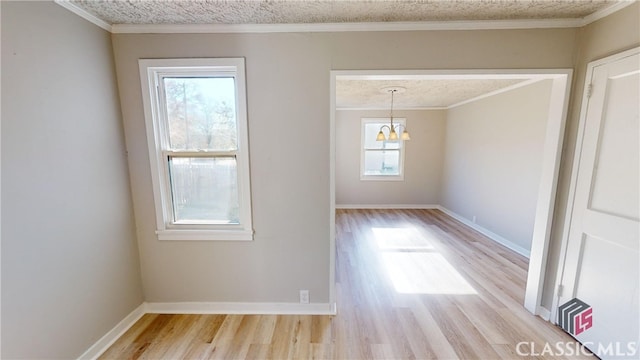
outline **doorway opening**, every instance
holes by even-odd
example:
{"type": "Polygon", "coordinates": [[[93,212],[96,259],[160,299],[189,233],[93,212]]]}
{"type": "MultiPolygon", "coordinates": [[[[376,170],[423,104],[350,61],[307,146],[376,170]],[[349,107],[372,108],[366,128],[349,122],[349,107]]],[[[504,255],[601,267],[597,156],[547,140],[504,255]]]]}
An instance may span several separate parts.
{"type": "MultiPolygon", "coordinates": [[[[333,70],[330,75],[330,235],[330,302],[335,304],[335,273],[336,229],[335,218],[336,208],[362,207],[361,204],[336,203],[337,146],[344,133],[341,126],[338,134],[338,111],[388,111],[390,105],[371,94],[377,87],[405,85],[425,93],[436,91],[449,96],[449,103],[433,103],[415,106],[405,105],[405,110],[432,110],[446,113],[455,108],[462,109],[467,104],[508,92],[542,83],[546,86],[549,95],[546,110],[546,125],[543,130],[540,152],[539,179],[536,186],[537,191],[533,203],[530,247],[506,246],[529,258],[524,307],[530,312],[548,320],[550,312],[541,306],[547,256],[558,176],[559,164],[567,112],[572,70],[568,69],[538,70],[525,69],[519,70],[333,70]],[[344,96],[350,91],[356,95],[352,97],[344,96]]],[[[400,202],[392,204],[370,204],[371,208],[426,207],[440,208],[446,213],[446,208],[435,202],[417,205],[400,202]]],[[[411,146],[421,141],[420,131],[412,130],[412,121],[407,118],[407,127],[411,133],[411,146]]],[[[475,216],[458,216],[457,219],[476,229],[484,229],[477,226],[475,216]]],[[[500,242],[503,237],[488,230],[490,238],[500,242]]],[[[404,166],[412,166],[407,160],[404,166]]],[[[450,213],[454,218],[460,214],[450,213]]],[[[417,99],[419,94],[413,93],[417,99]]]]}

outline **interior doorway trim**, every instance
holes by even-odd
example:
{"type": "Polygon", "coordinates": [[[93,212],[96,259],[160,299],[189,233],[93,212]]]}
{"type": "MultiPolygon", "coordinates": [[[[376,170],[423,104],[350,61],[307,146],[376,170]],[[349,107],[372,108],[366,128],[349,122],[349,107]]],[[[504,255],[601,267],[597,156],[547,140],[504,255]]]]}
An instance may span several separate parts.
{"type": "Polygon", "coordinates": [[[540,315],[548,320],[549,311],[541,307],[542,294],[544,286],[545,273],[558,179],[560,161],[567,114],[572,73],[572,69],[488,69],[462,70],[449,69],[445,70],[330,70],[330,162],[329,166],[330,196],[330,220],[329,303],[336,304],[335,275],[336,228],[335,219],[335,178],[336,144],[335,134],[336,120],[336,80],[353,78],[379,80],[396,79],[409,79],[419,77],[423,79],[509,79],[526,77],[552,80],[552,85],[544,147],[541,178],[539,187],[525,296],[524,307],[533,314],[540,315]]]}
{"type": "Polygon", "coordinates": [[[576,138],[576,145],[573,156],[572,169],[566,210],[564,215],[565,225],[563,230],[557,270],[554,283],[558,285],[554,287],[553,298],[550,311],[550,318],[553,323],[557,323],[557,315],[560,297],[559,292],[564,272],[565,266],[571,221],[573,214],[576,195],[576,189],[578,178],[578,174],[580,167],[580,159],[582,152],[585,131],[587,111],[589,104],[590,90],[588,85],[592,80],[595,69],[600,66],[617,61],[636,54],[640,53],[640,47],[636,47],[588,63],[585,78],[585,83],[583,87],[578,127],[576,138]]]}

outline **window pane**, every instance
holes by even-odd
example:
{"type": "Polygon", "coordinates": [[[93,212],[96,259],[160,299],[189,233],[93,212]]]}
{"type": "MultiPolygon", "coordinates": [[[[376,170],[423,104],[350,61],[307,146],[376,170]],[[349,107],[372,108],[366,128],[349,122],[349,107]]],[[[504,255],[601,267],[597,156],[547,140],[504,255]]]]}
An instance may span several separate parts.
{"type": "Polygon", "coordinates": [[[236,159],[232,157],[210,158],[196,158],[172,157],[169,162],[170,178],[174,209],[174,218],[176,222],[185,221],[193,221],[211,223],[239,223],[239,208],[237,182],[237,170],[236,159]]]}
{"type": "Polygon", "coordinates": [[[163,78],[166,100],[166,107],[169,129],[170,147],[174,150],[237,150],[237,133],[235,99],[235,79],[231,77],[202,77],[198,78],[163,78]]]}
{"type": "Polygon", "coordinates": [[[364,175],[400,175],[399,168],[400,150],[383,150],[381,151],[365,151],[364,156],[364,175]]]}
{"type": "MultiPolygon", "coordinates": [[[[399,141],[377,141],[376,138],[380,130],[381,126],[385,125],[389,126],[389,122],[382,122],[378,123],[365,123],[364,126],[365,135],[364,138],[364,149],[398,149],[400,145],[399,141]]],[[[389,131],[386,127],[384,131],[385,137],[389,136],[389,131]]]]}

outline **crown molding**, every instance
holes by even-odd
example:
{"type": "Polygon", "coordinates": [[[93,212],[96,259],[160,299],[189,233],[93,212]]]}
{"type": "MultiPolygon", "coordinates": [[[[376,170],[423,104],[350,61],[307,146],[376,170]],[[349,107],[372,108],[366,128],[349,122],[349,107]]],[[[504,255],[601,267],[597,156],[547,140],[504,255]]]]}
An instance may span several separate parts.
{"type": "Polygon", "coordinates": [[[382,22],[360,23],[324,23],[302,24],[194,24],[174,25],[168,24],[164,25],[158,24],[141,25],[129,24],[113,24],[112,33],[264,33],[295,32],[361,32],[384,31],[467,30],[529,29],[534,28],[571,28],[580,26],[582,19],[550,19],[548,20],[507,20],[485,21],[442,21],[420,22],[382,22]]]}
{"type": "Polygon", "coordinates": [[[74,4],[67,0],[54,0],[55,3],[72,12],[90,22],[107,31],[113,32],[113,28],[112,25],[106,22],[92,14],[74,4]]]}
{"type": "MultiPolygon", "coordinates": [[[[493,70],[457,70],[450,74],[449,71],[421,71],[417,70],[410,74],[405,70],[396,71],[393,75],[391,71],[367,71],[367,75],[359,75],[349,70],[344,71],[336,70],[336,73],[344,72],[344,75],[338,75],[337,78],[341,80],[386,80],[391,79],[395,80],[400,79],[404,80],[431,79],[456,79],[460,80],[479,79],[517,79],[522,81],[512,85],[455,103],[448,105],[436,106],[394,107],[394,109],[399,111],[440,110],[448,110],[489,97],[517,89],[544,80],[551,79],[561,76],[566,76],[568,69],[558,69],[554,70],[531,70],[526,73],[521,72],[506,70],[497,71],[493,70]]],[[[336,107],[336,111],[373,111],[388,110],[388,107],[363,107],[354,106],[352,107],[336,107]]]]}
{"type": "Polygon", "coordinates": [[[493,30],[526,29],[571,28],[583,27],[635,3],[635,0],[621,0],[608,7],[591,14],[583,18],[569,19],[500,20],[458,21],[397,22],[343,23],[284,24],[110,24],[85,10],[68,0],[54,0],[55,3],[109,32],[125,34],[130,33],[252,33],[314,32],[355,32],[378,31],[416,31],[493,30]]]}
{"type": "Polygon", "coordinates": [[[545,78],[535,77],[509,86],[507,87],[492,91],[460,102],[450,105],[445,109],[449,110],[455,108],[459,106],[478,101],[479,100],[514,90],[523,87],[527,86],[540,81],[545,80],[545,78]]]}
{"type": "MultiPolygon", "coordinates": [[[[534,77],[515,84],[474,97],[447,106],[431,107],[410,107],[394,108],[394,110],[403,111],[436,110],[449,110],[466,104],[475,102],[480,100],[486,98],[517,89],[549,78],[539,77],[534,77]]],[[[376,108],[354,107],[337,107],[335,111],[373,111],[388,110],[388,108],[376,108]]]]}
{"type": "Polygon", "coordinates": [[[627,7],[638,1],[636,0],[619,0],[617,3],[588,15],[581,20],[579,27],[585,26],[603,18],[627,7]]]}

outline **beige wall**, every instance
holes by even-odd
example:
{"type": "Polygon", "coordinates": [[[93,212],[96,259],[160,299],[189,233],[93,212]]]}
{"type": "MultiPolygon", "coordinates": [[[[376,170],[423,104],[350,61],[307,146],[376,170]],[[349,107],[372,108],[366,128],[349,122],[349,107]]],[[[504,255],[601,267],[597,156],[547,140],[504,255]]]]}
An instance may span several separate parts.
{"type": "Polygon", "coordinates": [[[556,286],[555,280],[558,268],[562,236],[566,225],[564,219],[566,213],[578,126],[587,66],[589,62],[629,49],[640,46],[640,2],[636,2],[620,11],[578,30],[576,41],[575,64],[574,82],[567,125],[565,132],[565,140],[561,163],[555,212],[545,280],[545,290],[543,296],[543,307],[550,308],[554,290],[556,286]]]}
{"type": "Polygon", "coordinates": [[[361,118],[388,118],[388,111],[365,111],[343,110],[336,112],[336,176],[335,180],[336,192],[336,205],[403,205],[407,204],[418,205],[435,205],[439,203],[442,170],[445,118],[445,110],[401,111],[394,111],[394,117],[406,118],[407,127],[414,140],[405,142],[404,181],[360,181],[361,136],[361,118]]]}
{"type": "MultiPolygon", "coordinates": [[[[555,278],[555,268],[568,189],[586,64],[590,61],[640,44],[638,24],[639,3],[634,5],[582,29],[260,34],[184,34],[112,35],[120,91],[145,297],[149,301],[235,301],[296,302],[298,288],[310,289],[312,302],[327,302],[329,284],[329,146],[329,71],[333,69],[462,69],[489,68],[576,68],[576,72],[564,150],[547,280],[555,278]],[[255,242],[158,242],[154,235],[155,223],[137,59],[159,57],[243,57],[247,59],[250,142],[255,242]]],[[[75,358],[142,301],[127,176],[108,34],[52,3],[2,3],[2,295],[2,357],[75,358]]],[[[544,298],[548,302],[553,284],[548,281],[544,298]]]]}
{"type": "Polygon", "coordinates": [[[77,358],[143,301],[122,125],[109,34],[52,2],[3,2],[1,3],[2,89],[2,352],[2,359],[77,358]]]}
{"type": "Polygon", "coordinates": [[[504,238],[525,251],[530,251],[542,166],[542,160],[552,80],[546,80],[459,106],[449,110],[447,115],[444,169],[442,195],[442,206],[471,221],[476,217],[476,224],[504,238]]]}
{"type": "Polygon", "coordinates": [[[140,250],[145,298],[150,301],[298,302],[298,289],[310,289],[311,302],[328,302],[329,293],[329,253],[329,190],[329,120],[330,70],[337,69],[568,68],[572,67],[576,29],[523,30],[314,33],[228,34],[113,34],[113,42],[124,121],[140,250]],[[137,60],[141,58],[185,57],[238,57],[246,57],[251,172],[255,242],[159,242],[155,235],[155,220],[137,60]]]}

